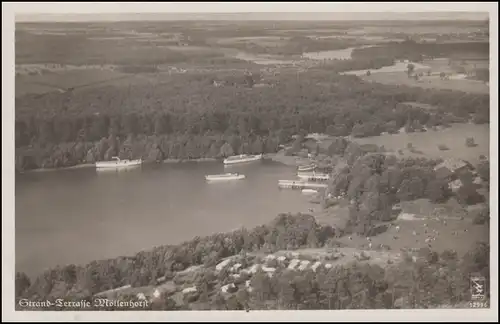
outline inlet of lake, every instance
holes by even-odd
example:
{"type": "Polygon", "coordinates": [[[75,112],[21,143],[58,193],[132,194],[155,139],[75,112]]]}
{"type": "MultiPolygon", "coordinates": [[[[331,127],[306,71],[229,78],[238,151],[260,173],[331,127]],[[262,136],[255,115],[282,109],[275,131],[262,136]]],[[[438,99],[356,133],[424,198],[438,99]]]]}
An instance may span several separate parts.
{"type": "Polygon", "coordinates": [[[93,260],[129,255],[161,245],[182,243],[195,237],[230,231],[242,227],[252,228],[268,222],[282,212],[306,212],[311,208],[320,207],[310,202],[310,197],[302,195],[300,191],[278,189],[278,179],[296,179],[295,168],[268,161],[263,161],[245,165],[225,167],[219,162],[147,165],[127,171],[115,171],[97,172],[94,168],[27,173],[16,176],[15,200],[16,226],[15,232],[16,270],[23,271],[32,277],[45,269],[58,265],[75,264],[85,264],[93,260]],[[246,179],[219,183],[206,183],[204,176],[217,173],[238,172],[246,175],[246,179]]]}

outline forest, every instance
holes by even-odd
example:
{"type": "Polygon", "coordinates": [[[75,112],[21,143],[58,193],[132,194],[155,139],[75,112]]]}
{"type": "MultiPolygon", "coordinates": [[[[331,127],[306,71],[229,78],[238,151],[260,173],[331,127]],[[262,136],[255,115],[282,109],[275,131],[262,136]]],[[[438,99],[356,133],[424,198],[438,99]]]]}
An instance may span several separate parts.
{"type": "MultiPolygon", "coordinates": [[[[296,215],[282,214],[270,223],[250,230],[242,229],[229,233],[194,239],[178,245],[158,247],[151,251],[139,253],[132,257],[122,257],[110,260],[95,261],[84,266],[68,265],[47,270],[32,281],[23,273],[16,273],[16,300],[27,298],[33,301],[59,298],[64,295],[67,300],[92,300],[92,296],[98,292],[130,284],[135,287],[154,284],[160,276],[180,282],[175,273],[194,265],[203,264],[205,268],[194,276],[193,283],[198,289],[196,293],[185,295],[183,307],[176,304],[168,293],[150,305],[149,309],[164,310],[203,309],[233,310],[246,309],[359,309],[382,308],[427,308],[445,304],[454,304],[469,300],[469,273],[479,273],[489,279],[489,246],[480,243],[471,252],[459,257],[452,250],[439,254],[426,248],[418,251],[418,261],[414,262],[409,255],[401,262],[385,268],[375,265],[354,263],[329,269],[321,268],[315,272],[308,270],[303,272],[279,268],[271,278],[260,271],[248,277],[234,280],[225,272],[216,272],[213,267],[222,258],[238,254],[250,265],[255,258],[247,256],[247,252],[262,250],[268,252],[305,247],[335,246],[335,232],[331,227],[318,225],[312,216],[301,214],[296,215]],[[224,295],[220,291],[220,285],[233,282],[237,288],[224,295]],[[247,278],[251,280],[252,292],[241,288],[247,278]]],[[[126,295],[119,297],[124,300],[136,300],[137,296],[126,295]]]]}
{"type": "Polygon", "coordinates": [[[419,43],[411,40],[407,40],[403,42],[392,42],[381,46],[377,46],[366,48],[354,49],[352,55],[353,60],[366,59],[372,59],[381,58],[397,60],[406,59],[415,62],[420,62],[425,58],[451,57],[455,55],[474,53],[478,56],[486,58],[489,57],[489,42],[480,43],[476,42],[436,43],[419,43]]]}
{"type": "Polygon", "coordinates": [[[42,168],[65,167],[107,159],[117,155],[123,158],[142,158],[147,161],[159,161],[165,159],[193,159],[225,156],[236,153],[276,152],[279,145],[288,143],[292,134],[314,132],[338,136],[352,135],[358,137],[379,135],[383,132],[393,133],[404,127],[409,131],[422,131],[424,126],[430,127],[472,120],[476,123],[489,123],[489,96],[448,91],[390,86],[365,82],[354,76],[345,76],[320,68],[312,68],[297,79],[295,73],[285,72],[273,78],[274,87],[254,87],[255,83],[268,77],[264,75],[238,75],[230,77],[232,83],[222,87],[211,86],[212,81],[229,77],[216,73],[175,75],[163,82],[140,81],[127,85],[106,85],[61,93],[53,92],[42,95],[31,94],[16,98],[16,169],[20,171],[42,168]],[[400,102],[418,102],[437,106],[436,110],[402,106],[400,102]]]}

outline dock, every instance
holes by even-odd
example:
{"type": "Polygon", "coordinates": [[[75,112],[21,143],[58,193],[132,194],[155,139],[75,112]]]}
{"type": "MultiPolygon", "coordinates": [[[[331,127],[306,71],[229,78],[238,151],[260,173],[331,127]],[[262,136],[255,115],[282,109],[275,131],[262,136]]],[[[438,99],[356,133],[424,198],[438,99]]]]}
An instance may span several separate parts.
{"type": "Polygon", "coordinates": [[[309,174],[299,173],[297,174],[298,178],[308,181],[326,181],[330,179],[329,175],[327,174],[319,174],[315,173],[309,174]]]}
{"type": "Polygon", "coordinates": [[[327,188],[328,186],[327,184],[323,183],[312,183],[304,181],[296,180],[279,180],[278,184],[279,188],[296,189],[318,189],[327,188]]]}

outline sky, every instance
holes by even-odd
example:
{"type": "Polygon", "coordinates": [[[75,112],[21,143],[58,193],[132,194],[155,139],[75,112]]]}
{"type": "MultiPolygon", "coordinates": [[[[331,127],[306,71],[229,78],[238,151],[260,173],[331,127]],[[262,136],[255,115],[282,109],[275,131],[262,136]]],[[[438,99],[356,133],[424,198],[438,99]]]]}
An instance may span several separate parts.
{"type": "Polygon", "coordinates": [[[308,12],[303,13],[293,12],[246,12],[244,13],[97,13],[75,14],[68,13],[62,14],[16,14],[16,22],[64,21],[119,21],[142,20],[253,20],[307,20],[311,21],[318,20],[331,20],[335,21],[342,20],[449,20],[484,20],[488,19],[488,12],[364,12],[320,12],[316,13],[308,12]]]}

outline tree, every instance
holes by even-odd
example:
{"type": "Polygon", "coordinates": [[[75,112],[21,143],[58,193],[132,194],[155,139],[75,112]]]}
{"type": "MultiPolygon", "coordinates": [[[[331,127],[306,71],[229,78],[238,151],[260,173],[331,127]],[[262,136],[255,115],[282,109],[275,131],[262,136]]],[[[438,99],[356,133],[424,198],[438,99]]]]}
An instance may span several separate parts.
{"type": "Polygon", "coordinates": [[[333,139],[331,143],[328,148],[328,155],[332,156],[337,155],[343,155],[347,147],[348,143],[346,139],[337,137],[338,138],[333,139]]]}
{"type": "Polygon", "coordinates": [[[468,184],[465,184],[459,188],[456,193],[457,199],[461,204],[466,205],[474,205],[479,203],[484,202],[485,199],[484,196],[480,195],[477,191],[472,185],[468,184]]]}
{"type": "Polygon", "coordinates": [[[15,283],[15,296],[18,297],[22,296],[25,291],[30,287],[31,283],[31,282],[28,276],[23,272],[16,272],[15,283]]]}
{"type": "Polygon", "coordinates": [[[295,153],[299,152],[302,148],[302,144],[304,140],[304,135],[300,134],[298,134],[292,145],[292,147],[291,149],[293,153],[295,153]]]}
{"type": "Polygon", "coordinates": [[[411,63],[407,65],[407,71],[408,77],[410,77],[414,71],[415,67],[415,65],[411,63]]]}
{"type": "Polygon", "coordinates": [[[234,155],[234,151],[232,146],[227,141],[220,149],[220,155],[224,157],[228,157],[234,155]]]}
{"type": "Polygon", "coordinates": [[[487,181],[491,180],[490,179],[490,168],[489,161],[481,161],[477,166],[477,170],[478,174],[482,180],[487,181]]]}
{"type": "Polygon", "coordinates": [[[480,80],[484,82],[489,82],[490,77],[489,76],[489,69],[476,69],[475,74],[477,79],[480,80]]]}
{"type": "Polygon", "coordinates": [[[254,141],[252,145],[252,146],[251,150],[253,154],[258,154],[263,153],[264,149],[264,145],[262,139],[259,137],[257,137],[254,141]]]}
{"type": "Polygon", "coordinates": [[[446,75],[445,72],[440,72],[440,74],[439,75],[441,80],[445,79],[446,75]]]}
{"type": "Polygon", "coordinates": [[[451,192],[448,186],[448,183],[443,180],[439,179],[434,179],[429,182],[427,186],[427,196],[432,202],[439,203],[445,202],[449,197],[451,194],[451,192]]]}
{"type": "Polygon", "coordinates": [[[475,139],[471,137],[467,137],[469,138],[466,138],[465,145],[468,147],[473,147],[477,146],[477,145],[474,140],[475,139]]]}

